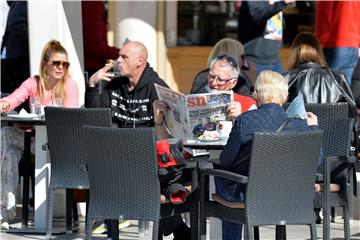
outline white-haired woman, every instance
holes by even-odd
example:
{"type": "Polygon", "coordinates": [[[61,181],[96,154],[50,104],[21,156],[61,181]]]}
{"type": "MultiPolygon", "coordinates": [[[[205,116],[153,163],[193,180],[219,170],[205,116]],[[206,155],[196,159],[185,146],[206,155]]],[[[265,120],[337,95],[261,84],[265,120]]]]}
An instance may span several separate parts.
{"type": "MultiPolygon", "coordinates": [[[[307,123],[301,119],[292,119],[288,120],[282,107],[282,104],[287,100],[288,92],[288,83],[281,74],[269,70],[265,70],[259,75],[255,84],[255,89],[254,93],[259,105],[258,109],[246,112],[239,116],[235,121],[227,143],[220,156],[220,162],[222,167],[233,172],[248,176],[249,160],[245,160],[235,165],[240,159],[250,154],[252,138],[254,132],[259,132],[263,131],[270,132],[274,132],[287,121],[282,131],[290,131],[294,132],[309,131],[312,129],[318,129],[318,124],[317,117],[312,113],[308,113],[307,123]]],[[[237,183],[219,177],[215,177],[216,193],[228,201],[244,201],[245,185],[237,183]]],[[[242,225],[226,221],[222,221],[223,235],[223,240],[236,239],[241,240],[242,232],[242,225]]]]}

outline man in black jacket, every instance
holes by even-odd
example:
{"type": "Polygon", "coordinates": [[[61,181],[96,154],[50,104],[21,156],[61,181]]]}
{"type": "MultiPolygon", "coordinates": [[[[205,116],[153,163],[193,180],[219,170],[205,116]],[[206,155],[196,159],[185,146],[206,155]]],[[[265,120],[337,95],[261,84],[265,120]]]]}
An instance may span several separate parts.
{"type": "MultiPolygon", "coordinates": [[[[149,65],[147,61],[148,55],[147,49],[142,43],[135,41],[128,41],[121,49],[117,60],[120,73],[120,77],[114,78],[114,73],[107,72],[114,67],[112,64],[107,64],[90,77],[87,89],[85,95],[85,107],[110,107],[112,111],[113,122],[120,127],[154,127],[153,101],[159,98],[158,97],[153,83],[168,87],[167,85],[149,65]],[[101,79],[108,82],[101,94],[97,86],[101,79]]],[[[161,234],[168,235],[172,232],[176,239],[183,239],[185,240],[190,238],[190,230],[182,220],[181,215],[171,217],[160,220],[160,226],[159,239],[162,239],[161,234]]],[[[157,130],[163,130],[156,125],[157,130]]]]}
{"type": "Polygon", "coordinates": [[[154,85],[156,83],[163,86],[167,86],[166,84],[150,66],[147,62],[148,53],[145,47],[142,43],[134,41],[129,41],[121,48],[117,62],[120,72],[120,77],[114,77],[114,73],[107,72],[114,67],[111,63],[106,65],[90,77],[88,86],[86,90],[85,99],[85,107],[110,107],[112,111],[113,120],[120,127],[154,127],[152,102],[158,98],[154,85]],[[96,86],[102,80],[108,81],[101,94],[96,86]]]}

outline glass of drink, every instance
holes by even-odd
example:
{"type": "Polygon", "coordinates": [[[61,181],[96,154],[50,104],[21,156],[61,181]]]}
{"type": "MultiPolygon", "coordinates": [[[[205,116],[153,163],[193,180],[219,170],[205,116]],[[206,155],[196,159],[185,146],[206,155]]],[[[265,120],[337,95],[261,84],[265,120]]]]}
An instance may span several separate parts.
{"type": "Polygon", "coordinates": [[[38,114],[36,115],[41,115],[41,106],[40,97],[35,96],[31,96],[30,99],[31,113],[38,114]]]}

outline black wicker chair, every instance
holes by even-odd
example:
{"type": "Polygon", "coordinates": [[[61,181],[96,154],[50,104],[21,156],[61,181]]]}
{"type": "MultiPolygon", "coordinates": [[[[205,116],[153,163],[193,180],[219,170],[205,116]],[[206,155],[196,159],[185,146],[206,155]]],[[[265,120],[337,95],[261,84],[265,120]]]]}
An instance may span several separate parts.
{"type": "Polygon", "coordinates": [[[349,117],[349,108],[347,103],[332,103],[328,104],[305,104],[306,111],[312,112],[318,116],[320,129],[324,131],[323,143],[324,163],[322,171],[322,175],[318,178],[318,182],[323,182],[324,187],[322,191],[316,193],[315,208],[323,208],[323,239],[330,239],[330,208],[342,207],[344,216],[344,239],[350,239],[350,227],[349,223],[350,213],[350,207],[352,203],[354,183],[353,172],[354,174],[353,164],[356,160],[355,156],[350,156],[350,146],[353,130],[354,118],[349,117]],[[335,182],[340,185],[340,190],[335,192],[330,192],[330,183],[335,182]]]}
{"type": "Polygon", "coordinates": [[[158,223],[160,216],[160,184],[158,179],[156,145],[156,136],[154,128],[133,128],[129,129],[113,128],[106,128],[85,126],[83,129],[84,142],[82,145],[82,150],[86,156],[89,178],[89,185],[90,189],[89,200],[89,206],[86,230],[86,239],[91,239],[92,221],[94,219],[102,220],[107,219],[129,219],[149,221],[153,221],[153,239],[157,240],[158,236],[158,223]]]}
{"type": "Polygon", "coordinates": [[[45,107],[45,115],[47,124],[48,144],[50,153],[51,165],[50,185],[48,189],[47,208],[46,238],[50,239],[52,234],[53,192],[56,189],[66,189],[67,193],[66,210],[67,220],[66,229],[68,233],[72,231],[71,217],[72,201],[70,196],[73,192],[68,192],[68,189],[89,189],[88,177],[85,167],[85,159],[81,154],[80,147],[84,140],[81,136],[83,125],[90,125],[111,127],[111,114],[110,109],[103,108],[101,109],[81,109],[69,108],[45,107]]]}
{"type": "Polygon", "coordinates": [[[320,154],[322,135],[322,131],[310,131],[312,132],[294,133],[255,133],[252,145],[252,150],[249,173],[248,177],[223,170],[211,169],[206,169],[201,172],[201,182],[200,215],[202,219],[200,222],[200,228],[204,229],[203,225],[205,222],[203,218],[208,217],[215,217],[225,220],[245,224],[245,229],[246,239],[259,238],[258,230],[254,235],[253,228],[257,230],[259,225],[272,225],[305,224],[310,225],[311,235],[311,239],[316,239],[315,215],[313,210],[314,206],[314,183],[316,176],[316,169],[320,154]],[[206,181],[208,176],[214,176],[223,177],[243,184],[247,184],[246,199],[244,203],[231,203],[226,201],[216,194],[214,196],[215,201],[209,200],[206,181]]]}

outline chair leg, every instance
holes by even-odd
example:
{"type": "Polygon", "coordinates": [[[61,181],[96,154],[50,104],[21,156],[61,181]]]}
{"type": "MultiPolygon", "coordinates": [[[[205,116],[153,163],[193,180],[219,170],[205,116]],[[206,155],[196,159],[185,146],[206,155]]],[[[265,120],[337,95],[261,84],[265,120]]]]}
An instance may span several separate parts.
{"type": "Polygon", "coordinates": [[[335,223],[336,214],[335,211],[335,207],[331,207],[331,222],[334,223],[335,223]]]}
{"type": "Polygon", "coordinates": [[[286,240],[286,225],[276,225],[276,240],[286,240]]]}
{"type": "Polygon", "coordinates": [[[72,209],[73,203],[73,193],[72,189],[66,189],[66,232],[67,234],[71,234],[72,232],[72,213],[73,207],[72,209]]]}
{"type": "Polygon", "coordinates": [[[89,216],[88,217],[88,213],[87,211],[86,218],[85,230],[86,236],[86,240],[91,240],[92,238],[92,228],[93,226],[92,221],[93,223],[93,218],[89,216]]]}
{"type": "Polygon", "coordinates": [[[119,226],[119,221],[118,219],[114,220],[112,220],[108,219],[106,222],[108,231],[107,232],[107,238],[114,239],[119,239],[119,231],[118,224],[119,226]]]}
{"type": "Polygon", "coordinates": [[[254,238],[253,233],[253,227],[248,224],[246,224],[244,228],[245,230],[245,239],[250,240],[254,239],[253,236],[254,238]]]}
{"type": "Polygon", "coordinates": [[[349,222],[350,220],[349,207],[347,203],[345,203],[345,205],[343,209],[344,219],[344,238],[345,240],[349,240],[350,238],[350,224],[349,222]]]}
{"type": "Polygon", "coordinates": [[[317,224],[313,223],[309,226],[310,228],[311,240],[316,240],[317,238],[316,225],[317,224]]]}
{"type": "Polygon", "coordinates": [[[260,239],[259,226],[254,226],[254,240],[259,240],[260,239]]]}
{"type": "Polygon", "coordinates": [[[29,180],[30,176],[29,172],[31,167],[30,160],[30,152],[31,136],[31,132],[25,131],[24,138],[24,144],[23,165],[23,189],[22,210],[22,225],[24,226],[28,226],[29,210],[28,205],[29,207],[29,180]]]}
{"type": "Polygon", "coordinates": [[[153,222],[153,229],[152,236],[152,240],[158,240],[159,228],[159,219],[158,219],[154,221],[153,222]]]}
{"type": "Polygon", "coordinates": [[[198,221],[198,217],[197,215],[199,214],[193,213],[191,211],[190,216],[191,233],[191,239],[196,240],[198,239],[199,225],[198,221]]]}
{"type": "Polygon", "coordinates": [[[52,231],[53,212],[53,188],[52,190],[49,186],[48,190],[47,207],[47,216],[46,231],[46,235],[45,239],[47,240],[51,239],[52,231]]]}
{"type": "Polygon", "coordinates": [[[329,240],[330,238],[330,208],[328,207],[324,207],[323,210],[323,239],[325,240],[329,240]]]}

